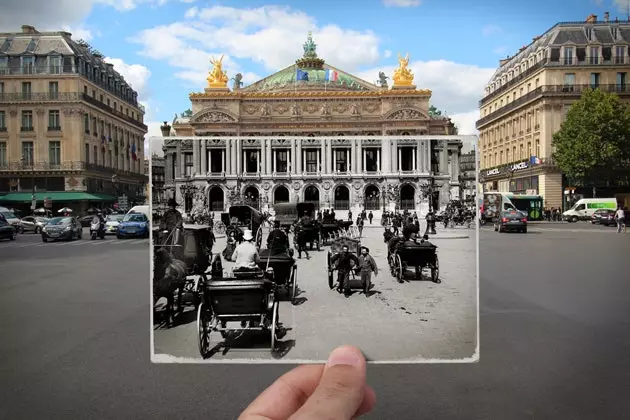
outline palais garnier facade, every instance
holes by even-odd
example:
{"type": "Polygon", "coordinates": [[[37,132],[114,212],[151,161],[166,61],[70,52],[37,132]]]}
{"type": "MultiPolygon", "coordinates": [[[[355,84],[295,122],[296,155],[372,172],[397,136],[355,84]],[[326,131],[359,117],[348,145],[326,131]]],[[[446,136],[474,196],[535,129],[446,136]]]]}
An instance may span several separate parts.
{"type": "Polygon", "coordinates": [[[232,89],[228,87],[229,78],[218,59],[213,61],[205,92],[190,94],[192,115],[176,117],[172,122],[163,124],[166,196],[174,196],[186,214],[202,199],[212,212],[224,212],[233,204],[246,204],[272,213],[274,204],[312,202],[320,209],[351,210],[356,214],[363,209],[377,213],[383,210],[405,209],[422,212],[429,208],[429,198],[436,209],[459,196],[459,158],[462,142],[449,118],[429,114],[431,90],[415,88],[407,57],[399,57],[399,67],[391,77],[394,86],[388,86],[388,76],[381,72],[377,83],[370,83],[332,66],[317,56],[315,44],[310,33],[304,47],[304,55],[291,65],[246,87],[242,87],[240,73],[234,76],[232,89]]]}

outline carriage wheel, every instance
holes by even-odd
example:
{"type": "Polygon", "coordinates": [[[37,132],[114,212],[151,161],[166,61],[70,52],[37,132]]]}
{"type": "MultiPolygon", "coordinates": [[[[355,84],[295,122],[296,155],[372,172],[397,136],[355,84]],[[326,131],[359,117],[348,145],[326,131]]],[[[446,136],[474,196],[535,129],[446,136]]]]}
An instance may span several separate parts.
{"type": "Polygon", "coordinates": [[[331,255],[330,251],[328,251],[327,256],[327,263],[328,283],[329,287],[331,290],[333,289],[335,284],[334,279],[334,273],[331,266],[331,255]]]}
{"type": "Polygon", "coordinates": [[[200,355],[205,359],[207,358],[210,352],[211,341],[210,336],[213,317],[207,307],[206,309],[207,304],[201,303],[198,309],[197,321],[198,335],[198,343],[200,355]]]}
{"type": "Polygon", "coordinates": [[[293,268],[291,282],[291,293],[290,298],[291,296],[291,301],[294,302],[296,298],[297,292],[297,265],[294,265],[293,268]]]}
{"type": "Polygon", "coordinates": [[[257,231],[255,240],[256,246],[256,248],[260,249],[262,242],[263,235],[262,226],[260,226],[257,231]]]}
{"type": "Polygon", "coordinates": [[[277,325],[279,321],[279,306],[278,302],[274,302],[272,310],[272,315],[271,332],[271,346],[270,348],[272,352],[276,350],[277,338],[277,325]]]}
{"type": "Polygon", "coordinates": [[[394,255],[392,254],[388,256],[388,263],[391,275],[395,277],[396,277],[395,264],[394,255]]]}
{"type": "Polygon", "coordinates": [[[439,261],[437,256],[436,255],[435,260],[435,261],[431,269],[431,277],[433,282],[436,283],[441,283],[441,281],[439,278],[439,261]]]}
{"type": "Polygon", "coordinates": [[[396,275],[397,273],[397,280],[401,283],[403,282],[404,272],[404,270],[402,262],[400,255],[396,254],[396,262],[397,270],[396,275]]]}

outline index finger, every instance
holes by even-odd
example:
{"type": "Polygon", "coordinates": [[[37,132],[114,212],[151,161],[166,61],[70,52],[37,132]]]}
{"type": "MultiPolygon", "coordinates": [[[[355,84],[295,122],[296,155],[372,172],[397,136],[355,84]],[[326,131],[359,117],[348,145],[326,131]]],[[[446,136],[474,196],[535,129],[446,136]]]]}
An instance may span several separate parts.
{"type": "Polygon", "coordinates": [[[324,365],[302,365],[293,369],[279,378],[271,385],[245,409],[238,420],[259,420],[282,419],[288,418],[298,410],[312,394],[316,388],[321,378],[324,369],[324,365]]]}

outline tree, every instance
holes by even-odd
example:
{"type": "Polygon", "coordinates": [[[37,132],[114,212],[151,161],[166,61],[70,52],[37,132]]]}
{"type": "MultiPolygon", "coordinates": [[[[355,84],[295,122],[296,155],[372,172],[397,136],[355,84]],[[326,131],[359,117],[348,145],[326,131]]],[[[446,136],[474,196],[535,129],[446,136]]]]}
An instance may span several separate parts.
{"type": "Polygon", "coordinates": [[[630,109],[622,103],[616,94],[607,93],[598,89],[590,90],[585,91],[580,99],[571,106],[559,131],[554,134],[552,143],[554,147],[553,158],[555,163],[571,182],[578,186],[591,186],[595,197],[596,186],[615,186],[621,178],[627,177],[630,169],[630,109]]]}
{"type": "Polygon", "coordinates": [[[182,113],[181,112],[181,117],[184,118],[191,117],[193,114],[191,109],[187,109],[187,110],[182,113]]]}
{"type": "Polygon", "coordinates": [[[428,110],[429,116],[433,117],[437,117],[442,116],[442,112],[435,107],[434,105],[430,105],[429,109],[428,110]]]}

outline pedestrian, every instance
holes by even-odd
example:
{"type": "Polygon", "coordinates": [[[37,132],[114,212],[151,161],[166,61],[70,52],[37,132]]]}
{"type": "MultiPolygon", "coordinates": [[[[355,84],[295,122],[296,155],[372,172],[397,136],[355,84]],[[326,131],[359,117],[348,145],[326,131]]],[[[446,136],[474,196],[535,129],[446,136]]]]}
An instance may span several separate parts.
{"type": "Polygon", "coordinates": [[[337,270],[338,274],[338,293],[344,293],[345,297],[350,297],[350,274],[353,270],[353,262],[355,267],[359,267],[359,260],[357,256],[349,252],[349,247],[343,244],[341,252],[334,255],[331,259],[331,264],[333,265],[333,269],[337,270]]]}
{"type": "Polygon", "coordinates": [[[615,218],[617,221],[617,233],[621,233],[624,232],[625,234],[625,213],[624,209],[620,206],[619,206],[615,214],[615,218]]]}
{"type": "Polygon", "coordinates": [[[310,256],[307,250],[306,243],[306,232],[300,221],[295,227],[296,242],[298,254],[298,258],[301,259],[302,252],[305,252],[306,259],[310,259],[310,256]]]}
{"type": "Polygon", "coordinates": [[[369,223],[372,224],[373,218],[374,217],[372,211],[370,211],[368,215],[369,223]]]}
{"type": "Polygon", "coordinates": [[[352,217],[353,215],[351,210],[349,210],[348,213],[348,221],[352,221],[352,217]]]}
{"type": "Polygon", "coordinates": [[[364,220],[359,216],[356,221],[357,227],[359,231],[359,238],[363,237],[362,236],[363,229],[364,225],[364,220]]]}
{"type": "Polygon", "coordinates": [[[361,254],[359,257],[359,266],[361,278],[362,283],[364,288],[364,292],[367,298],[370,289],[372,288],[371,277],[372,271],[376,277],[378,274],[378,269],[374,259],[369,253],[369,248],[362,246],[361,249],[361,254]]]}

